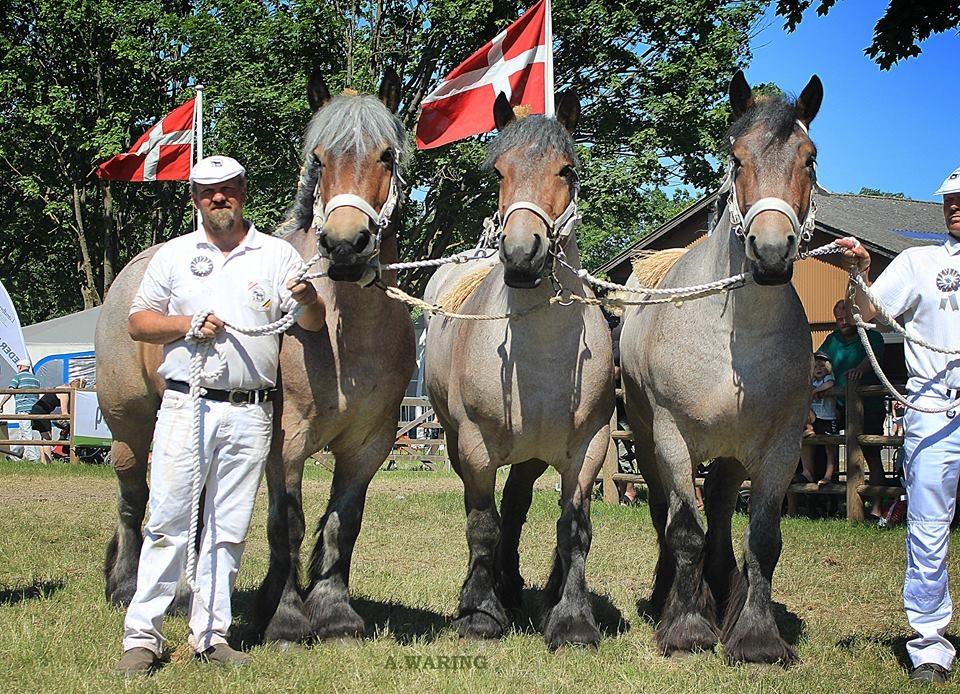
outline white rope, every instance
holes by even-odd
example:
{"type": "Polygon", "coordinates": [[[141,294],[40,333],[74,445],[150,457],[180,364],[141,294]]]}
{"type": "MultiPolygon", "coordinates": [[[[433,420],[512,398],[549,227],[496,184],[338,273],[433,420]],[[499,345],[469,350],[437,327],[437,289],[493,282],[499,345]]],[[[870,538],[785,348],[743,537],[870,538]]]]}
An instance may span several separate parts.
{"type": "Polygon", "coordinates": [[[417,261],[392,263],[383,265],[381,269],[386,271],[414,269],[428,267],[438,267],[446,264],[455,263],[459,264],[477,260],[487,259],[498,253],[497,249],[477,248],[450,256],[438,258],[417,261]]]}

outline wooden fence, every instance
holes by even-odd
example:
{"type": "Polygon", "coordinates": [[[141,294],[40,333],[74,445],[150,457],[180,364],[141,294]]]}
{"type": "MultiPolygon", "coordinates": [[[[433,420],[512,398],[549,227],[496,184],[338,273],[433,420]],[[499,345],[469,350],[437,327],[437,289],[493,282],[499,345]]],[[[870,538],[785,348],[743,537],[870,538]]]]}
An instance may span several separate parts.
{"type": "Polygon", "coordinates": [[[60,387],[58,388],[22,389],[0,389],[0,397],[8,395],[27,394],[43,395],[49,393],[68,394],[69,415],[59,414],[40,415],[28,414],[8,414],[0,412],[0,422],[15,421],[46,421],[69,420],[70,428],[68,439],[56,439],[48,440],[39,439],[21,440],[6,438],[0,438],[0,453],[10,453],[9,446],[23,446],[52,447],[65,444],[69,446],[69,461],[76,464],[78,460],[73,439],[76,428],[75,423],[76,402],[75,389],[71,387],[60,387]]]}
{"type": "MultiPolygon", "coordinates": [[[[865,472],[866,460],[863,451],[864,447],[885,447],[898,448],[903,445],[903,437],[871,434],[864,434],[864,420],[863,397],[888,395],[886,389],[882,385],[862,386],[855,380],[849,380],[845,391],[835,389],[827,394],[836,396],[845,395],[846,420],[844,424],[844,433],[839,435],[819,435],[805,438],[803,443],[814,444],[844,446],[846,453],[845,471],[839,471],[838,478],[843,477],[842,481],[821,486],[814,483],[791,484],[788,490],[788,505],[794,503],[796,494],[842,495],[846,497],[847,519],[858,523],[865,519],[863,499],[897,498],[903,494],[903,489],[898,484],[876,485],[865,485],[865,472]]],[[[642,475],[618,472],[615,441],[619,439],[633,439],[630,431],[617,429],[614,415],[611,445],[603,468],[604,500],[616,504],[619,496],[614,482],[623,481],[644,484],[642,475]]],[[[701,485],[703,481],[700,477],[696,484],[701,485]]],[[[749,480],[743,486],[749,488],[749,480]]]]}

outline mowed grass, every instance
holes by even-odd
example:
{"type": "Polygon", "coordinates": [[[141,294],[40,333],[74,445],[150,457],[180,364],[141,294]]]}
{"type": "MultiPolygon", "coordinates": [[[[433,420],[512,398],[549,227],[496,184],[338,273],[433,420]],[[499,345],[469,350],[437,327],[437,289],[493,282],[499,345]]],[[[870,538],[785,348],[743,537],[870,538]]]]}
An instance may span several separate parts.
{"type": "MultiPolygon", "coordinates": [[[[116,484],[110,468],[0,462],[0,691],[45,692],[103,691],[402,691],[433,692],[676,691],[891,692],[911,689],[903,669],[907,628],[900,604],[904,530],[882,531],[840,521],[784,520],[784,552],[775,577],[774,596],[780,627],[799,652],[801,663],[791,668],[725,665],[720,652],[666,660],[655,651],[652,626],[637,613],[637,599],[648,597],[656,558],[654,534],[646,507],[593,506],[594,540],[588,563],[588,579],[604,637],[598,650],[565,649],[550,654],[536,628],[539,590],[548,575],[558,509],[550,474],[539,483],[521,545],[521,566],[530,589],[524,594],[527,618],[501,640],[490,642],[461,641],[450,626],[467,560],[460,481],[448,472],[379,472],[371,487],[351,575],[353,604],[368,622],[368,637],[353,643],[320,643],[292,653],[254,646],[252,667],[240,670],[223,669],[185,659],[186,625],[184,618],[168,618],[165,628],[172,661],[150,678],[125,683],[112,672],[120,653],[123,613],[106,605],[102,593],[102,553],[114,527],[116,484]]],[[[252,595],[267,568],[265,497],[262,489],[235,596],[236,634],[246,635],[252,595]]],[[[331,473],[311,466],[304,484],[305,510],[311,529],[325,507],[331,473]]],[[[735,518],[736,533],[741,535],[747,518],[735,518]]]]}

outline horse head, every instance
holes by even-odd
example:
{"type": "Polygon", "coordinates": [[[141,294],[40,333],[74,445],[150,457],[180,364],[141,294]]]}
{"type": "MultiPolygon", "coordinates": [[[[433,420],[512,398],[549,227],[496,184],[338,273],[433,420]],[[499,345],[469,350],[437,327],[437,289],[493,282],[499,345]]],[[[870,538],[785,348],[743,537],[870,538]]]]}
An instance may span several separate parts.
{"type": "Polygon", "coordinates": [[[368,284],[379,275],[379,254],[382,237],[392,229],[391,222],[399,201],[401,182],[398,171],[405,154],[405,131],[395,113],[400,99],[400,79],[391,68],[383,77],[378,96],[345,93],[332,98],[319,72],[315,70],[308,83],[308,98],[314,114],[306,130],[304,151],[305,171],[301,178],[301,193],[310,196],[310,211],[320,253],[330,261],[328,276],[334,280],[368,284]]]}
{"type": "Polygon", "coordinates": [[[580,114],[579,100],[575,92],[569,91],[561,95],[555,118],[536,115],[517,118],[507,98],[501,92],[494,105],[494,120],[500,133],[490,144],[487,157],[487,165],[494,170],[500,181],[497,221],[501,261],[504,267],[504,281],[510,288],[536,288],[553,266],[553,254],[566,243],[577,221],[576,202],[578,187],[578,162],[572,136],[580,114]]]}
{"type": "Polygon", "coordinates": [[[790,280],[801,242],[808,240],[813,231],[813,194],[816,184],[816,148],[808,133],[808,128],[820,108],[824,90],[820,80],[815,74],[795,102],[777,96],[766,96],[755,99],[742,71],[738,71],[730,83],[729,95],[735,121],[730,130],[730,168],[724,188],[729,194],[727,205],[732,228],[743,238],[746,255],[751,264],[754,277],[759,284],[772,285],[784,284],[790,280]]]}

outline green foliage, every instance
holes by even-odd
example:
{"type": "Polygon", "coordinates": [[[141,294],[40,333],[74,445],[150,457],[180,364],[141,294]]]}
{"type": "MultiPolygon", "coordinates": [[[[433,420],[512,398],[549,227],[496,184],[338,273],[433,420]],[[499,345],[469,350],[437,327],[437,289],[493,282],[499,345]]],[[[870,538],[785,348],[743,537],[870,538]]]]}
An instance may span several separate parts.
{"type": "MultiPolygon", "coordinates": [[[[374,92],[385,66],[393,66],[404,80],[400,116],[412,132],[421,101],[442,76],[516,17],[529,2],[458,0],[284,0],[7,0],[0,11],[0,171],[0,240],[9,251],[0,258],[0,272],[26,323],[97,304],[117,271],[141,249],[189,229],[191,214],[186,183],[103,183],[92,174],[99,161],[123,151],[156,120],[192,96],[195,84],[205,85],[205,153],[227,153],[244,162],[251,182],[247,216],[266,231],[277,225],[293,196],[300,164],[300,136],[310,115],[305,98],[307,74],[320,65],[333,92],[345,87],[374,92]]],[[[685,192],[668,197],[657,188],[678,183],[704,189],[717,179],[709,157],[722,151],[728,112],[725,96],[729,76],[749,59],[747,37],[766,0],[729,3],[718,0],[557,0],[554,10],[558,91],[575,87],[584,109],[577,138],[584,158],[582,247],[587,264],[596,265],[686,203],[685,192]]],[[[404,259],[434,257],[473,244],[495,201],[496,181],[482,169],[486,136],[415,155],[405,176],[412,193],[399,234],[404,259]]],[[[403,277],[407,290],[422,290],[426,273],[403,277]]]]}
{"type": "MultiPolygon", "coordinates": [[[[940,0],[890,0],[884,13],[874,26],[874,36],[870,46],[864,49],[864,53],[878,64],[885,71],[902,59],[919,56],[922,51],[918,44],[932,35],[949,31],[960,26],[960,6],[956,2],[940,0]]],[[[814,4],[814,0],[777,0],[777,14],[785,18],[785,29],[792,32],[802,20],[803,12],[814,4]]],[[[838,0],[819,0],[816,11],[819,16],[827,15],[838,0]]]]}
{"type": "Polygon", "coordinates": [[[899,199],[905,199],[906,197],[904,193],[900,192],[887,192],[872,188],[862,186],[858,194],[862,195],[878,197],[883,197],[899,199]]]}

